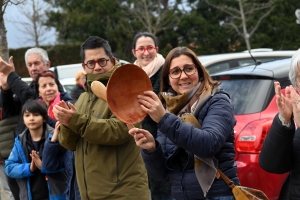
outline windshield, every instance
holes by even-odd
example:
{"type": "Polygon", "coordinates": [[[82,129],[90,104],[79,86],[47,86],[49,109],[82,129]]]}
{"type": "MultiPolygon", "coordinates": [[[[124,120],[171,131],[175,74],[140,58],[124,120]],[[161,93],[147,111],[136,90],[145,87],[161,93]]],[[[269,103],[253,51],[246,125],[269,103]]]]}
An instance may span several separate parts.
{"type": "Polygon", "coordinates": [[[273,90],[273,80],[255,79],[237,79],[233,80],[222,80],[221,87],[229,94],[234,106],[234,114],[247,114],[259,112],[263,111],[269,103],[272,98],[274,94],[270,91],[273,90]]]}

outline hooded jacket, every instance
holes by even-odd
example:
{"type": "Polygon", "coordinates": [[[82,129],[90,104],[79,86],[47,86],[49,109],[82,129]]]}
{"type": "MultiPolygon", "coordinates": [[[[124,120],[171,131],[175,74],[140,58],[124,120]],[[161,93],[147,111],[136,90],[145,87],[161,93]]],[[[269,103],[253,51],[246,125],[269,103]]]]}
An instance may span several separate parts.
{"type": "MultiPolygon", "coordinates": [[[[10,177],[16,179],[20,189],[19,194],[20,199],[25,200],[30,200],[37,199],[42,200],[46,199],[55,200],[65,200],[67,195],[65,195],[68,186],[67,182],[68,178],[64,168],[61,169],[54,172],[50,172],[45,170],[43,164],[41,170],[36,170],[33,172],[30,171],[30,164],[31,164],[29,155],[31,152],[29,142],[30,144],[30,134],[27,128],[26,130],[16,137],[13,149],[9,157],[5,162],[5,173],[10,177]],[[44,191],[48,191],[49,196],[45,194],[44,191]]],[[[53,128],[45,124],[45,130],[41,139],[38,151],[42,160],[42,154],[44,146],[45,139],[52,137],[53,128]]]]}
{"type": "Polygon", "coordinates": [[[90,88],[92,81],[99,81],[106,85],[112,73],[120,64],[116,62],[114,68],[109,72],[101,74],[87,74],[86,91],[80,96],[75,105],[76,110],[71,119],[68,128],[61,126],[61,131],[59,135],[59,141],[61,145],[70,150],[76,150],[75,163],[76,172],[81,198],[90,200],[95,199],[116,199],[120,200],[131,199],[148,200],[149,196],[147,174],[140,152],[140,148],[136,146],[134,139],[129,135],[127,126],[113,115],[106,102],[96,97],[90,88]]]}

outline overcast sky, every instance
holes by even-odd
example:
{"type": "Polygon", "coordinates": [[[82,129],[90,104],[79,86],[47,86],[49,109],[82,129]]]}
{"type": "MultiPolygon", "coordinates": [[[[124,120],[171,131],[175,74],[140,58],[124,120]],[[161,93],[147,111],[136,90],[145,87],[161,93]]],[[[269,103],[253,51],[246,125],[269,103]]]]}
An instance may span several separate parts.
{"type": "MultiPolygon", "coordinates": [[[[9,48],[15,48],[13,49],[24,47],[31,47],[35,44],[33,42],[29,42],[25,40],[24,35],[25,34],[16,27],[21,25],[19,24],[9,22],[9,20],[25,21],[25,17],[22,17],[23,14],[19,12],[20,6],[11,5],[7,7],[4,16],[5,24],[7,32],[8,49],[9,48]]],[[[55,43],[56,38],[54,29],[47,33],[47,39],[45,39],[41,45],[52,44],[50,43],[55,43]]],[[[28,9],[30,9],[30,7],[28,4],[28,9]]]]}

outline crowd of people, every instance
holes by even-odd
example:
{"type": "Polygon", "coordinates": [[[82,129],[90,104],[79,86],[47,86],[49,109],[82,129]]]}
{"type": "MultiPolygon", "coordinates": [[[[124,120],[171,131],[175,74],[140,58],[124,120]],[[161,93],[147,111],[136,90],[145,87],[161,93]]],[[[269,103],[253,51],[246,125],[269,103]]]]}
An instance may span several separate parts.
{"type": "MultiPolygon", "coordinates": [[[[143,69],[151,81],[153,90],[137,96],[142,110],[148,114],[144,120],[128,131],[127,126],[114,115],[105,101],[95,96],[91,89],[91,83],[96,80],[106,85],[114,71],[122,64],[114,57],[108,41],[97,36],[91,36],[81,44],[80,54],[83,70],[75,74],[76,85],[70,94],[65,92],[55,73],[49,70],[51,63],[45,50],[37,47],[28,49],[25,54],[25,62],[32,81],[29,85],[16,73],[12,56],[7,63],[0,57],[0,84],[1,88],[0,109],[0,182],[10,200],[37,199],[41,200],[52,199],[82,200],[89,199],[108,199],[171,200],[175,199],[234,200],[231,189],[218,175],[218,168],[236,185],[240,185],[235,161],[234,138],[233,129],[236,123],[233,106],[229,95],[220,86],[220,82],[214,81],[192,50],[186,47],[177,47],[171,50],[165,58],[159,53],[158,40],[152,33],[140,32],[133,37],[132,52],[135,58],[134,64],[143,69]]],[[[298,71],[300,60],[299,49],[293,58],[290,76],[293,86],[285,88],[285,95],[280,93],[280,86],[276,81],[274,84],[279,112],[265,141],[260,158],[260,165],[266,170],[273,173],[291,172],[291,188],[295,188],[300,180],[298,176],[298,153],[297,146],[292,144],[298,140],[296,127],[300,126],[298,118],[300,111],[298,71]],[[280,156],[274,152],[278,150],[278,146],[282,146],[280,156]]],[[[290,195],[295,199],[300,197],[297,189],[290,189],[290,195]]]]}

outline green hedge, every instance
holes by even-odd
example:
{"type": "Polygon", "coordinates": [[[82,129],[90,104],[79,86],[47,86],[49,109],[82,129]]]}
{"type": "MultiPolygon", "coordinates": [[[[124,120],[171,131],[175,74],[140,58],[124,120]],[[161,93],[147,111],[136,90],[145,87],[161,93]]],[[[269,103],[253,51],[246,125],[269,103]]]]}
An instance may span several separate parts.
{"type": "MultiPolygon", "coordinates": [[[[41,46],[41,48],[45,49],[48,53],[49,58],[51,62],[51,66],[79,63],[81,62],[80,55],[80,46],[81,44],[77,43],[79,44],[67,44],[63,45],[47,46],[41,46]]],[[[22,77],[27,77],[29,76],[27,68],[26,68],[24,56],[27,49],[31,48],[32,47],[27,47],[25,48],[13,49],[9,49],[9,55],[14,57],[13,58],[15,67],[17,73],[22,77]]]]}

